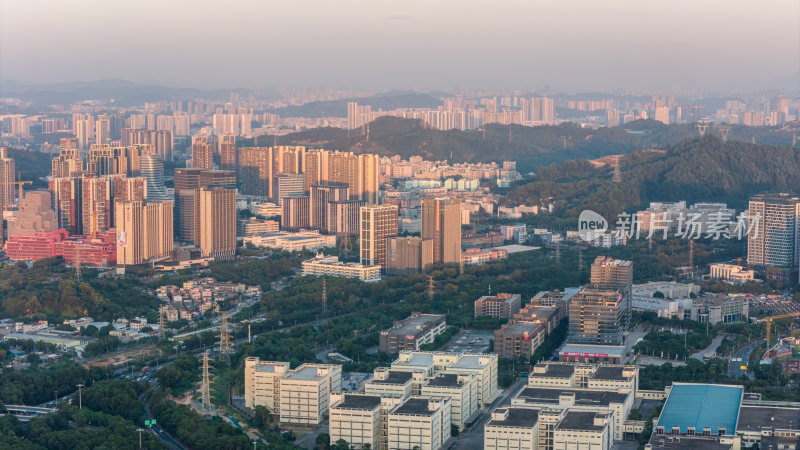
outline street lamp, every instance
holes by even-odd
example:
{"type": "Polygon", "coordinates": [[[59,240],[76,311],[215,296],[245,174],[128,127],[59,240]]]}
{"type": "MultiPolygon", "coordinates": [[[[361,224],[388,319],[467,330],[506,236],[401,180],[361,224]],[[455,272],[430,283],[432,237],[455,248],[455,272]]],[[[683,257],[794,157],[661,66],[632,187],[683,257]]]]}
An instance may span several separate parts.
{"type": "Polygon", "coordinates": [[[139,447],[141,450],[142,446],[142,431],[144,431],[142,428],[138,428],[137,430],[139,434],[139,447]]]}

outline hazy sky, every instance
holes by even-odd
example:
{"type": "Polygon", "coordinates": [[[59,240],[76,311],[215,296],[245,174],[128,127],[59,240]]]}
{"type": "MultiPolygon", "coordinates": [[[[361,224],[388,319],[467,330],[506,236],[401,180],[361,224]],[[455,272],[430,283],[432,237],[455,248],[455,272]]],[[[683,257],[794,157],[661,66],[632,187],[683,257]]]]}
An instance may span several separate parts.
{"type": "Polygon", "coordinates": [[[140,82],[207,88],[261,87],[468,88],[539,88],[547,86],[564,91],[625,88],[768,88],[778,79],[785,86],[797,87],[800,70],[800,2],[796,0],[457,0],[284,0],[188,0],[0,0],[0,79],[42,83],[119,78],[140,82]]]}

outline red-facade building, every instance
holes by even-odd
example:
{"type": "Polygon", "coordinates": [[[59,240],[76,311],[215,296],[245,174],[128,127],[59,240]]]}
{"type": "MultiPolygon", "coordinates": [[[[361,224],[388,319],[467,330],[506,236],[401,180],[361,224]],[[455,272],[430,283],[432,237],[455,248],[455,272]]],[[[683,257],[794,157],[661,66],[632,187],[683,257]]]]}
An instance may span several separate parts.
{"type": "Polygon", "coordinates": [[[68,265],[76,265],[79,260],[81,265],[107,267],[116,265],[116,233],[113,229],[106,233],[100,233],[92,237],[79,235],[70,236],[66,230],[62,229],[50,232],[40,232],[33,235],[13,235],[9,237],[6,246],[6,253],[11,260],[27,260],[32,261],[61,256],[68,265]]]}

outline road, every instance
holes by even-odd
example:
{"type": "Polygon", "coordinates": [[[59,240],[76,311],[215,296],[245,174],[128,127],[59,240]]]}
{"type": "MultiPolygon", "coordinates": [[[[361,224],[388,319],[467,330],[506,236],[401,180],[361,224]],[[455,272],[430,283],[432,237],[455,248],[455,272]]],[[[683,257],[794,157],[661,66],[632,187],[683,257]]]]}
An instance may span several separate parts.
{"type": "Polygon", "coordinates": [[[757,347],[765,342],[765,340],[759,340],[744,347],[737,352],[731,359],[729,374],[732,377],[738,378],[747,373],[742,369],[741,366],[748,367],[750,356],[755,349],[757,347]]]}
{"type": "MultiPolygon", "coordinates": [[[[157,422],[156,425],[150,428],[151,431],[156,434],[164,445],[173,450],[187,450],[187,448],[171,435],[161,428],[157,422]]],[[[140,399],[144,404],[145,420],[152,420],[153,418],[149,409],[149,405],[143,394],[140,399]]]]}
{"type": "Polygon", "coordinates": [[[715,356],[717,349],[725,337],[725,336],[721,334],[714,337],[710,345],[704,349],[700,350],[697,352],[693,353],[690,357],[701,361],[705,361],[706,356],[709,358],[715,356]]]}
{"type": "Polygon", "coordinates": [[[448,443],[448,449],[473,449],[477,450],[483,448],[483,430],[485,425],[489,420],[493,412],[498,408],[510,404],[510,399],[516,396],[527,384],[527,378],[521,376],[516,382],[502,392],[493,403],[476,418],[470,427],[465,429],[448,443]]]}

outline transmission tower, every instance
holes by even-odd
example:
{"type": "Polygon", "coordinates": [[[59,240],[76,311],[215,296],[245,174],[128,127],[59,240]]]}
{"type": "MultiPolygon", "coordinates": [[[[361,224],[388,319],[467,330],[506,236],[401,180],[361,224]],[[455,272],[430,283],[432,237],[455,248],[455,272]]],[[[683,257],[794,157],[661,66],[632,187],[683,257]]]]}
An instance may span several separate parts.
{"type": "Polygon", "coordinates": [[[427,292],[428,296],[428,300],[432,302],[434,298],[435,292],[435,288],[434,281],[432,276],[428,276],[428,287],[427,292]]]}
{"type": "Polygon", "coordinates": [[[720,133],[721,133],[721,137],[723,142],[727,142],[728,138],[729,132],[731,128],[732,127],[724,125],[719,127],[720,133]]]}
{"type": "Polygon", "coordinates": [[[327,293],[326,280],[327,279],[323,278],[322,289],[322,293],[321,297],[322,303],[322,312],[324,313],[326,312],[327,304],[327,293]]]}
{"type": "Polygon", "coordinates": [[[76,260],[75,269],[75,273],[74,277],[76,282],[79,283],[82,281],[81,258],[81,253],[80,249],[75,250],[76,260]]]}
{"type": "Polygon", "coordinates": [[[565,136],[559,136],[562,138],[563,148],[564,149],[568,148],[567,147],[567,137],[565,136]]]}
{"type": "Polygon", "coordinates": [[[558,240],[555,244],[555,254],[556,262],[560,262],[560,240],[558,240]]]}
{"type": "Polygon", "coordinates": [[[693,261],[694,251],[694,240],[690,238],[689,255],[689,267],[692,268],[694,267],[693,261]]]}
{"type": "Polygon", "coordinates": [[[252,341],[251,326],[252,325],[248,323],[248,343],[251,343],[252,341]]]}
{"type": "Polygon", "coordinates": [[[201,399],[202,407],[204,414],[208,414],[210,410],[210,394],[209,371],[209,363],[210,359],[208,355],[208,350],[206,350],[203,355],[202,362],[202,379],[200,391],[201,391],[201,399]]]}
{"type": "Polygon", "coordinates": [[[614,173],[613,175],[612,182],[617,183],[621,183],[622,181],[621,173],[620,168],[620,160],[619,156],[618,156],[614,158],[614,173]]]}
{"type": "Polygon", "coordinates": [[[583,268],[583,251],[582,247],[578,247],[578,271],[579,277],[582,272],[583,268]]]}
{"type": "Polygon", "coordinates": [[[460,261],[460,275],[463,275],[464,273],[464,262],[462,258],[460,261]]]}
{"type": "Polygon", "coordinates": [[[701,121],[697,122],[696,126],[700,134],[700,136],[704,136],[705,133],[709,126],[709,123],[704,121],[701,121]]]}
{"type": "Polygon", "coordinates": [[[651,234],[648,239],[648,249],[651,253],[652,251],[653,242],[653,238],[652,234],[651,234]]]}
{"type": "Polygon", "coordinates": [[[229,332],[228,325],[228,319],[227,312],[223,312],[222,315],[220,334],[219,347],[220,354],[219,356],[220,360],[230,362],[230,357],[231,345],[229,332]]]}
{"type": "Polygon", "coordinates": [[[163,341],[165,337],[165,325],[164,310],[164,306],[160,304],[159,309],[159,342],[163,341]]]}
{"type": "Polygon", "coordinates": [[[369,142],[370,129],[370,125],[368,122],[366,125],[366,142],[369,142]]]}
{"type": "Polygon", "coordinates": [[[489,282],[488,287],[488,295],[491,296],[492,294],[491,284],[489,282]]]}

